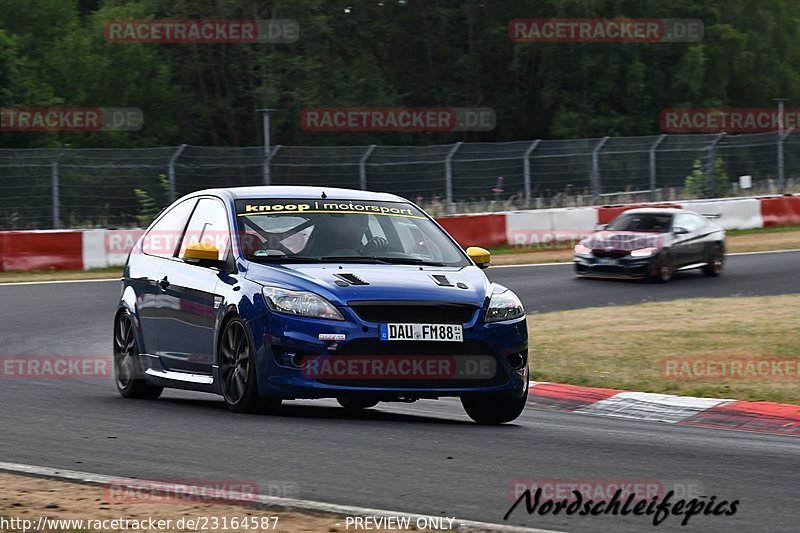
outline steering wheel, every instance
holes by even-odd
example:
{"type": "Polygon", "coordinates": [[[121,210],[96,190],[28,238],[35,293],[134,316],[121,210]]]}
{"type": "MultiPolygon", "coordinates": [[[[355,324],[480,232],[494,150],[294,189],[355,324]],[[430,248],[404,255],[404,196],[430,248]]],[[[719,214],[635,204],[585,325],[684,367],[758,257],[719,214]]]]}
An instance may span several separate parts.
{"type": "Polygon", "coordinates": [[[368,253],[373,253],[388,250],[389,246],[389,242],[385,237],[375,236],[370,238],[367,243],[362,246],[359,251],[361,254],[368,253]]]}

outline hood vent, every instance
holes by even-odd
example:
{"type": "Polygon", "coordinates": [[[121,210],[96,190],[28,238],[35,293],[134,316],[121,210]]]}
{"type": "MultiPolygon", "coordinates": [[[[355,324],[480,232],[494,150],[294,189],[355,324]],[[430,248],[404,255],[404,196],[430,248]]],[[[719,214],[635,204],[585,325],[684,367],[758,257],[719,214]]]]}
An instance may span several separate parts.
{"type": "MultiPolygon", "coordinates": [[[[369,285],[369,283],[364,280],[356,275],[351,273],[345,273],[341,274],[334,274],[334,276],[345,282],[350,285],[369,285]]],[[[339,283],[337,280],[337,286],[339,283]]]]}
{"type": "Polygon", "coordinates": [[[445,275],[433,275],[429,276],[437,283],[437,285],[445,287],[452,287],[453,285],[448,279],[445,275]]]}

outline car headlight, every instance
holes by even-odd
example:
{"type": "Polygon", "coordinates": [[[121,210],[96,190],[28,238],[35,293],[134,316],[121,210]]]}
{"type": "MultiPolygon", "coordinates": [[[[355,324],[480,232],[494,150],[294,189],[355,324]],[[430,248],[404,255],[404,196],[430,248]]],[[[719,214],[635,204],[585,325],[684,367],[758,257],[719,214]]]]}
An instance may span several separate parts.
{"type": "Polygon", "coordinates": [[[648,257],[654,254],[657,250],[657,248],[652,247],[643,248],[634,250],[629,254],[633,257],[648,257]]]}
{"type": "Polygon", "coordinates": [[[311,292],[285,289],[273,287],[264,287],[262,291],[268,306],[272,311],[300,316],[344,321],[344,317],[329,301],[318,295],[311,292]]]}
{"type": "Polygon", "coordinates": [[[579,243],[575,245],[574,249],[574,253],[577,255],[591,255],[591,249],[584,245],[579,243]]]}
{"type": "Polygon", "coordinates": [[[524,316],[524,311],[523,306],[519,298],[510,290],[492,294],[489,305],[486,317],[486,322],[494,322],[515,319],[524,316]]]}

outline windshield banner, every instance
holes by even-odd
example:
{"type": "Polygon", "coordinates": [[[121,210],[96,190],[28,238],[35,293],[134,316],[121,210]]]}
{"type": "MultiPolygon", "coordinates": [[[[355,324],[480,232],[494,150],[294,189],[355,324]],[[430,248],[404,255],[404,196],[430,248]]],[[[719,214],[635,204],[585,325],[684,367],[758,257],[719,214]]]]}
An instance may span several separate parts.
{"type": "Polygon", "coordinates": [[[303,199],[277,200],[262,200],[241,200],[236,202],[238,216],[248,216],[266,214],[309,213],[342,214],[367,214],[389,216],[397,216],[422,219],[427,218],[418,210],[408,203],[341,200],[309,200],[303,199]]]}

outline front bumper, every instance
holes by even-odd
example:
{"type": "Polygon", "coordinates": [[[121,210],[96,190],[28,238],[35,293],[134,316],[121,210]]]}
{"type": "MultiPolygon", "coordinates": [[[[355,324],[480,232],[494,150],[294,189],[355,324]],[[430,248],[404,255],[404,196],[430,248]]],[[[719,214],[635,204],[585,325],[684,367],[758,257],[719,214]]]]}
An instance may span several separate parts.
{"type": "Polygon", "coordinates": [[[646,278],[652,276],[656,272],[657,255],[639,258],[634,258],[629,255],[618,258],[600,258],[593,256],[584,256],[574,255],[574,263],[575,273],[580,276],[605,277],[646,278]]]}
{"type": "MultiPolygon", "coordinates": [[[[482,323],[485,311],[481,308],[469,322],[463,324],[464,342],[379,341],[379,322],[365,322],[348,307],[341,307],[345,322],[306,318],[269,313],[252,321],[250,325],[253,335],[259,392],[263,396],[287,398],[367,397],[385,400],[404,398],[432,398],[490,392],[520,397],[524,394],[528,377],[528,355],[526,318],[487,324],[482,323]],[[464,379],[455,376],[428,376],[424,378],[401,376],[394,378],[339,375],[335,376],[312,376],[306,369],[298,368],[287,361],[291,354],[315,360],[365,358],[403,360],[447,359],[457,361],[463,366],[465,358],[493,359],[495,371],[492,378],[464,379]],[[524,364],[513,368],[511,363],[518,354],[524,358],[524,364]],[[343,340],[330,340],[334,334],[343,340]]],[[[415,322],[412,312],[405,322],[415,322]]]]}

